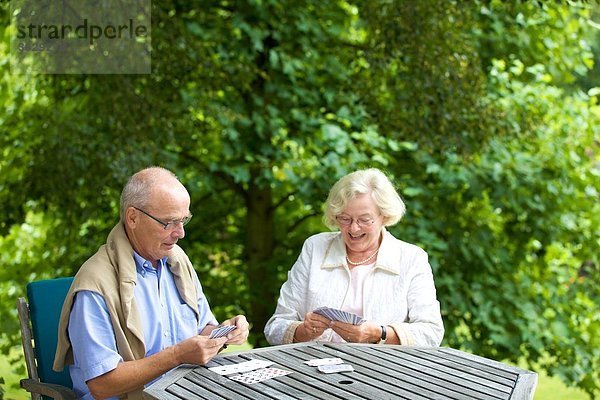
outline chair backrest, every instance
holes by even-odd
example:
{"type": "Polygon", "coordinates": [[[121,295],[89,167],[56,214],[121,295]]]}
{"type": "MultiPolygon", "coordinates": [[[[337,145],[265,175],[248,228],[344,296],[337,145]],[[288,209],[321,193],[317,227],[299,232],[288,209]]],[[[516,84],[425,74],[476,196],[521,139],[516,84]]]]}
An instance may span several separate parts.
{"type": "Polygon", "coordinates": [[[73,387],[68,368],[58,373],[52,370],[57,343],[58,324],[62,307],[64,300],[73,280],[72,277],[35,281],[27,284],[27,293],[32,330],[35,347],[34,349],[39,377],[41,382],[59,384],[69,388],[73,387]]]}

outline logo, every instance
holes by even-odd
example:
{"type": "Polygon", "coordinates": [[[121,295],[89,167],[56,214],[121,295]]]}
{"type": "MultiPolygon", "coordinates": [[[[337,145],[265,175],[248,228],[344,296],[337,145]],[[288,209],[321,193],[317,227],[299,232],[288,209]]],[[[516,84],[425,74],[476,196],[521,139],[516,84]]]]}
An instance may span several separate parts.
{"type": "Polygon", "coordinates": [[[100,2],[88,0],[68,0],[59,2],[43,0],[11,0],[11,69],[12,73],[73,74],[151,74],[151,17],[149,0],[129,2],[107,0],[100,2]]]}

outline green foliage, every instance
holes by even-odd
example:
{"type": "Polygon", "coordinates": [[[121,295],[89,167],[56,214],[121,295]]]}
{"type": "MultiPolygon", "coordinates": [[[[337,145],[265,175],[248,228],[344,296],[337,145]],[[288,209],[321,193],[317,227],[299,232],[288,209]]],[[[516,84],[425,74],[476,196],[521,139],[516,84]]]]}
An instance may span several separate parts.
{"type": "Polygon", "coordinates": [[[475,150],[490,137],[503,133],[502,127],[495,123],[497,114],[485,94],[485,76],[477,49],[477,37],[470,32],[476,24],[477,8],[467,2],[446,1],[443,8],[433,0],[414,2],[366,2],[361,12],[364,16],[365,50],[359,52],[361,69],[358,79],[364,91],[369,110],[382,132],[400,140],[413,140],[432,151],[452,149],[462,152],[475,150]]]}
{"type": "Polygon", "coordinates": [[[491,80],[508,120],[515,126],[515,135],[509,138],[493,138],[484,150],[465,159],[448,152],[442,157],[433,157],[424,151],[413,151],[408,162],[414,167],[400,176],[409,208],[407,220],[395,230],[399,236],[418,238],[418,243],[428,249],[433,265],[447,329],[446,341],[450,346],[463,347],[477,354],[487,354],[496,359],[516,359],[516,348],[526,355],[531,366],[538,364],[567,381],[576,383],[590,392],[597,391],[599,350],[598,333],[600,321],[597,311],[598,287],[598,251],[600,243],[600,205],[598,201],[598,160],[596,139],[600,115],[594,99],[581,94],[569,98],[559,89],[545,84],[542,66],[536,66],[528,70],[539,75],[533,83],[524,84],[518,80],[523,68],[509,68],[499,61],[493,71],[491,80]],[[582,266],[587,266],[589,276],[578,278],[582,266]]]}
{"type": "MultiPolygon", "coordinates": [[[[272,312],[280,286],[307,236],[325,229],[320,220],[322,203],[335,180],[353,169],[378,166],[394,177],[410,211],[393,231],[399,238],[421,245],[429,252],[447,330],[445,344],[494,358],[517,360],[521,355],[572,385],[598,395],[599,369],[598,274],[600,239],[598,128],[600,115],[597,99],[581,92],[573,82],[591,67],[589,7],[540,2],[450,1],[443,7],[431,0],[416,2],[216,1],[152,2],[153,74],[136,76],[12,76],[8,67],[8,29],[0,25],[0,260],[1,352],[19,341],[14,305],[28,281],[71,274],[103,241],[118,218],[118,194],[128,175],[146,165],[159,164],[174,170],[190,190],[194,216],[181,243],[192,259],[218,319],[245,312],[253,324],[251,343],[261,346],[263,325],[272,312]],[[582,265],[588,265],[587,277],[579,277],[582,265]]],[[[0,3],[0,19],[8,16],[8,2],[0,3]]]]}
{"type": "Polygon", "coordinates": [[[540,1],[532,2],[523,1],[505,2],[494,0],[482,2],[479,10],[481,22],[475,32],[479,39],[479,52],[486,66],[491,69],[494,58],[508,60],[516,57],[526,65],[542,64],[548,67],[548,72],[561,83],[572,83],[579,76],[586,74],[593,64],[590,46],[586,41],[586,34],[592,2],[574,2],[569,8],[557,3],[540,1]]]}

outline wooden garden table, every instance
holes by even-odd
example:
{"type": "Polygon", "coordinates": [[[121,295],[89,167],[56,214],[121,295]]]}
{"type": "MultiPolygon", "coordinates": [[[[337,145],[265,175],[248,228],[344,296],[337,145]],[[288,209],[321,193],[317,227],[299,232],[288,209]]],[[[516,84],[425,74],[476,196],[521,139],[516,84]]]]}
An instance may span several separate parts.
{"type": "Polygon", "coordinates": [[[212,399],[377,399],[484,399],[488,400],[509,399],[533,399],[537,378],[535,373],[450,348],[432,348],[385,345],[310,342],[261,348],[243,352],[219,355],[205,366],[183,365],[171,371],[143,391],[145,399],[175,400],[212,399]],[[260,359],[274,361],[273,367],[289,370],[291,374],[252,384],[240,383],[210,371],[208,367],[243,362],[252,359],[260,359]],[[354,367],[354,372],[325,374],[302,362],[310,359],[337,357],[354,367]]]}

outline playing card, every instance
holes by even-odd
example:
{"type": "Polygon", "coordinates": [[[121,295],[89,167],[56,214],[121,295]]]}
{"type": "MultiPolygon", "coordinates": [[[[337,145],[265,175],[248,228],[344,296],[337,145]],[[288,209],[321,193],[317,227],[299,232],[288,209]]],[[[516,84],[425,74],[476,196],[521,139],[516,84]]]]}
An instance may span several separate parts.
{"type": "Polygon", "coordinates": [[[330,373],[349,372],[353,372],[354,370],[352,366],[348,364],[339,364],[335,365],[321,365],[317,367],[319,371],[325,373],[329,374],[330,373]]]}
{"type": "Polygon", "coordinates": [[[332,365],[341,364],[343,363],[343,360],[339,358],[324,358],[320,359],[313,359],[305,361],[303,362],[306,364],[310,366],[332,365]]]}
{"type": "Polygon", "coordinates": [[[342,310],[337,310],[338,316],[339,316],[339,320],[346,323],[352,323],[353,318],[352,317],[354,314],[349,313],[342,310]]]}
{"type": "Polygon", "coordinates": [[[334,321],[348,322],[345,319],[344,315],[341,310],[336,309],[332,309],[331,311],[334,316],[334,321]]]}
{"type": "Polygon", "coordinates": [[[326,307],[320,307],[314,310],[313,311],[313,312],[323,316],[328,319],[332,320],[332,316],[329,313],[329,309],[326,307]]]}
{"type": "Polygon", "coordinates": [[[273,362],[264,360],[253,359],[248,361],[239,363],[207,368],[211,371],[216,373],[220,375],[229,375],[237,373],[243,373],[267,367],[273,364],[273,362]]]}
{"type": "Polygon", "coordinates": [[[252,384],[260,382],[269,379],[277,377],[286,375],[292,373],[291,371],[284,370],[276,368],[263,368],[242,374],[229,377],[232,380],[247,384],[252,384]]]}
{"type": "Polygon", "coordinates": [[[334,309],[332,309],[328,307],[320,307],[312,311],[323,316],[331,320],[338,320],[334,313],[334,309]]]}
{"type": "Polygon", "coordinates": [[[352,313],[337,309],[326,307],[320,307],[312,311],[333,321],[339,321],[355,325],[359,325],[366,322],[362,317],[352,313]]]}
{"type": "Polygon", "coordinates": [[[219,338],[225,336],[229,333],[237,328],[235,325],[229,325],[225,326],[222,326],[215,329],[210,333],[209,338],[219,338]]]}

